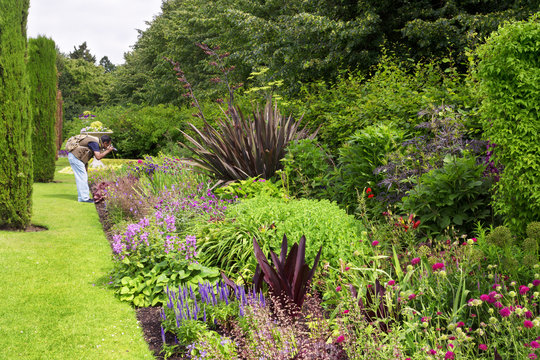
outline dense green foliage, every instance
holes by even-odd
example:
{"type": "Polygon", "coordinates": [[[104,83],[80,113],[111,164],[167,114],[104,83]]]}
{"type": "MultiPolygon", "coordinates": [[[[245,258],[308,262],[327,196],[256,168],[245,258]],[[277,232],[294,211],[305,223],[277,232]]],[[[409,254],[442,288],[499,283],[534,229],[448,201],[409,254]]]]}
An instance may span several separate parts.
{"type": "Polygon", "coordinates": [[[1,150],[0,155],[0,227],[10,227],[24,229],[31,221],[31,199],[33,179],[31,142],[32,138],[31,123],[31,110],[29,102],[29,91],[28,76],[26,70],[26,53],[27,49],[26,24],[28,14],[29,0],[14,2],[8,0],[0,0],[0,146],[1,150]]]}
{"type": "Polygon", "coordinates": [[[95,110],[96,118],[103,122],[109,128],[113,131],[113,137],[114,145],[118,150],[118,156],[125,158],[140,158],[144,155],[156,155],[161,151],[165,151],[170,152],[179,148],[178,141],[183,140],[180,130],[185,129],[186,118],[189,114],[180,112],[174,107],[169,105],[145,106],[132,105],[128,107],[115,106],[102,108],[95,110]]]}
{"type": "Polygon", "coordinates": [[[357,74],[341,77],[331,87],[324,83],[316,83],[304,87],[300,99],[292,102],[297,112],[303,114],[306,123],[313,128],[320,126],[319,139],[334,153],[351,136],[358,130],[374,124],[385,124],[411,131],[419,121],[417,114],[422,109],[438,104],[451,104],[466,108],[474,106],[475,100],[470,88],[454,67],[443,69],[444,62],[437,61],[414,64],[409,61],[401,62],[394,56],[385,56],[369,78],[357,74]]]}
{"type": "Polygon", "coordinates": [[[540,128],[540,19],[538,15],[527,21],[507,24],[492,35],[484,46],[480,47],[478,51],[479,62],[476,70],[480,90],[485,98],[482,105],[484,137],[497,145],[494,152],[496,160],[505,167],[496,188],[496,196],[494,204],[497,213],[503,216],[505,222],[513,232],[522,233],[527,223],[538,220],[540,216],[540,143],[538,136],[540,128]]]}
{"type": "Polygon", "coordinates": [[[102,66],[97,66],[83,59],[71,59],[59,54],[57,58],[57,69],[59,73],[58,86],[62,93],[64,104],[64,118],[67,123],[76,117],[84,111],[105,104],[108,99],[108,91],[111,78],[111,74],[106,72],[102,66]]]}
{"type": "Polygon", "coordinates": [[[420,176],[412,190],[402,200],[402,207],[405,212],[416,214],[422,222],[421,229],[425,230],[430,237],[441,234],[450,227],[454,227],[465,233],[471,233],[476,222],[487,220],[490,214],[489,202],[490,202],[489,189],[491,184],[483,175],[486,166],[476,165],[476,158],[467,156],[462,158],[447,155],[442,166],[420,176]]]}
{"type": "Polygon", "coordinates": [[[288,146],[286,155],[282,160],[283,165],[282,176],[285,187],[290,196],[320,199],[329,198],[329,189],[333,167],[330,158],[324,148],[318,145],[315,140],[306,139],[306,140],[295,141],[288,146]]]}
{"type": "Polygon", "coordinates": [[[336,187],[334,198],[347,209],[352,209],[357,202],[358,193],[363,191],[366,188],[372,188],[376,191],[379,183],[382,179],[382,174],[375,174],[375,170],[386,163],[385,155],[395,150],[404,138],[404,134],[402,130],[389,126],[379,124],[369,126],[353,134],[343,146],[339,150],[338,167],[335,181],[336,187]]]}
{"type": "Polygon", "coordinates": [[[378,63],[382,44],[399,53],[402,59],[410,58],[419,59],[450,56],[461,61],[466,50],[478,44],[505,19],[523,19],[538,8],[534,1],[504,1],[490,0],[479,3],[473,0],[459,2],[349,1],[337,3],[315,0],[305,0],[255,2],[240,0],[168,0],[162,4],[162,13],[154,18],[148,29],[142,32],[132,52],[127,55],[125,64],[118,69],[112,92],[116,101],[153,104],[171,102],[178,104],[183,101],[176,91],[175,76],[171,74],[163,60],[163,55],[178,61],[196,87],[208,89],[207,79],[213,76],[202,52],[196,48],[195,43],[206,43],[219,46],[232,53],[228,63],[236,66],[238,81],[248,83],[248,75],[263,66],[270,69],[264,76],[267,81],[284,80],[283,91],[289,94],[299,93],[300,84],[318,80],[333,82],[342,69],[360,70],[366,73],[369,67],[378,63]]]}
{"type": "Polygon", "coordinates": [[[215,266],[223,270],[230,276],[235,277],[252,273],[255,268],[255,260],[253,256],[253,238],[256,238],[265,253],[270,249],[277,250],[285,233],[289,239],[298,239],[303,235],[309,240],[306,255],[308,263],[313,262],[319,248],[323,247],[321,261],[327,261],[334,267],[339,268],[339,259],[353,260],[355,251],[363,249],[362,225],[335,204],[327,200],[313,200],[305,199],[284,201],[283,199],[259,196],[243,201],[228,208],[223,221],[203,224],[197,231],[200,242],[200,261],[208,266],[215,266]]]}
{"type": "Polygon", "coordinates": [[[55,64],[57,55],[54,41],[45,37],[37,37],[39,38],[29,40],[28,47],[29,58],[28,63],[28,74],[30,82],[30,101],[32,108],[33,121],[32,144],[33,174],[35,182],[48,182],[53,180],[54,174],[56,155],[56,133],[55,128],[57,103],[56,105],[57,77],[55,64]]]}

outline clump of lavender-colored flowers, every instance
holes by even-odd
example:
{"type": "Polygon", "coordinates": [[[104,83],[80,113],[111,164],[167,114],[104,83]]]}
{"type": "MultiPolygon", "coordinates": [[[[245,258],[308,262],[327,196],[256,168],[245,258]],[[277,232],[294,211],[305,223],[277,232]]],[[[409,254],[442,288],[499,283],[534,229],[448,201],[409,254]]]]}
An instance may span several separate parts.
{"type": "Polygon", "coordinates": [[[176,219],[174,215],[164,213],[160,211],[156,211],[153,217],[147,217],[143,218],[137,223],[129,224],[124,232],[125,233],[113,235],[112,247],[115,257],[121,260],[127,257],[141,257],[148,256],[154,250],[168,254],[174,255],[182,259],[193,261],[197,254],[197,242],[195,236],[188,235],[184,239],[180,238],[176,232],[176,219]]]}
{"type": "Polygon", "coordinates": [[[214,285],[208,282],[198,284],[198,291],[194,291],[191,285],[180,286],[177,291],[167,288],[168,301],[167,302],[167,308],[171,311],[166,311],[161,314],[164,320],[169,316],[174,315],[174,319],[177,327],[181,326],[183,320],[201,320],[207,323],[207,315],[206,308],[221,305],[226,305],[233,304],[238,306],[238,316],[245,316],[245,307],[254,305],[265,306],[265,299],[262,293],[258,293],[253,289],[246,289],[244,286],[238,285],[231,289],[224,282],[220,281],[214,285]]]}

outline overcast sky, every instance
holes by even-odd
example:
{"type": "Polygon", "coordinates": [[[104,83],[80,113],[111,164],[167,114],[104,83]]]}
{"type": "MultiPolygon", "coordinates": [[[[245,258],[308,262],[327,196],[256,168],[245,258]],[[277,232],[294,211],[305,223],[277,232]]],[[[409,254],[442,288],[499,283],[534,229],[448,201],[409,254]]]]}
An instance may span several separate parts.
{"type": "Polygon", "coordinates": [[[44,35],[54,40],[57,46],[64,53],[72,52],[74,48],[86,41],[90,52],[95,55],[98,63],[103,56],[107,56],[115,64],[124,63],[123,54],[131,50],[131,46],[135,44],[138,34],[137,29],[143,30],[147,28],[146,21],[150,21],[161,12],[161,6],[162,0],[30,0],[30,6],[28,20],[28,37],[35,37],[39,35],[44,35]]]}

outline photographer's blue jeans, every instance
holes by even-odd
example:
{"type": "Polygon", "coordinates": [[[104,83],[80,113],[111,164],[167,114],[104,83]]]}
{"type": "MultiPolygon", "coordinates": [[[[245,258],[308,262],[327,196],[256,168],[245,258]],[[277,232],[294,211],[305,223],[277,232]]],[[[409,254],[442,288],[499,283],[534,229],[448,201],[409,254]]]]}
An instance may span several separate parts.
{"type": "Polygon", "coordinates": [[[68,160],[74,173],[75,177],[78,195],[78,202],[86,201],[90,199],[90,193],[88,183],[88,177],[84,163],[78,159],[70,152],[68,155],[68,160]]]}

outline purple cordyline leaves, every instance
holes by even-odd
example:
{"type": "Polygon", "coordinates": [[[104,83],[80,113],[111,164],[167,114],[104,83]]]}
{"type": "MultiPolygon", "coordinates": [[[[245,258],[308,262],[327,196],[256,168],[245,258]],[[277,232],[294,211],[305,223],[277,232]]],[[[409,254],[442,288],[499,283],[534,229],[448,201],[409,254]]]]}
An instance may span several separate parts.
{"type": "Polygon", "coordinates": [[[280,257],[271,251],[270,253],[274,267],[271,267],[255,238],[253,239],[255,256],[258,262],[254,282],[257,289],[260,289],[261,283],[261,276],[264,276],[264,281],[269,285],[271,290],[276,296],[281,297],[285,296],[289,299],[282,299],[291,301],[301,309],[304,301],[307,290],[318,264],[322,249],[321,246],[312,266],[311,270],[306,263],[305,256],[306,238],[302,236],[299,243],[295,243],[292,247],[288,255],[287,254],[288,245],[286,235],[284,235],[282,243],[280,257]]]}

